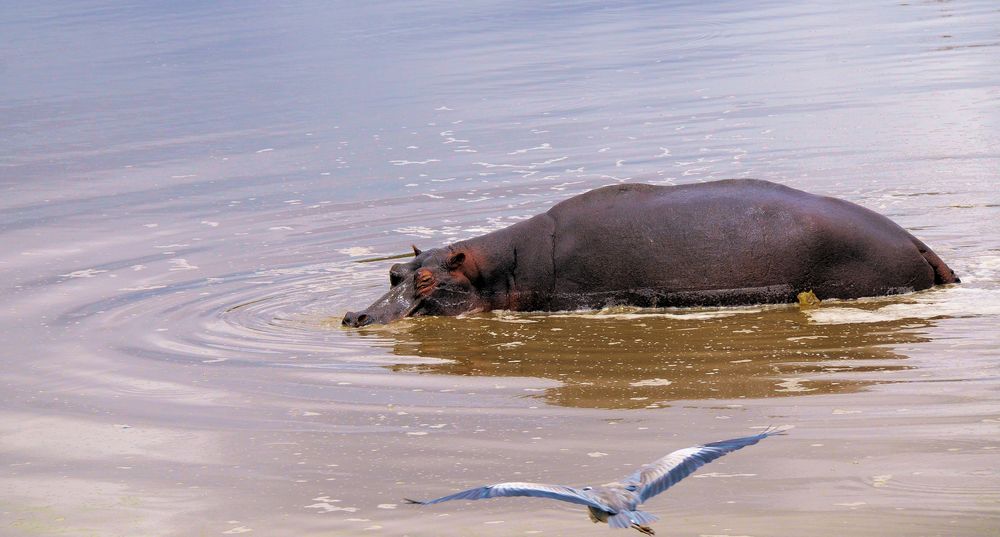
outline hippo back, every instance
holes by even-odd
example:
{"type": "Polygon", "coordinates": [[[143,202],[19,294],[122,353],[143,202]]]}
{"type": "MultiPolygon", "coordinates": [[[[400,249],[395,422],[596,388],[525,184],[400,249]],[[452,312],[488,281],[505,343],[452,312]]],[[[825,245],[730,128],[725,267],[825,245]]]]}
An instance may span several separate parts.
{"type": "Polygon", "coordinates": [[[600,188],[557,204],[547,212],[555,224],[553,254],[554,284],[552,309],[595,307],[616,303],[650,306],[714,305],[791,302],[799,291],[813,290],[822,298],[850,298],[927,288],[934,284],[934,273],[918,250],[911,235],[885,217],[851,203],[807,193],[770,182],[753,180],[729,180],[702,184],[667,186],[628,184],[600,188]]]}

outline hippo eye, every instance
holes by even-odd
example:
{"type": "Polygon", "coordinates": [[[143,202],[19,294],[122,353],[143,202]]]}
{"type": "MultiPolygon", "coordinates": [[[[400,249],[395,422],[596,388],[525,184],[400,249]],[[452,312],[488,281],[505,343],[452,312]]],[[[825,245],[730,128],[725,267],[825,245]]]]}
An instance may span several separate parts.
{"type": "Polygon", "coordinates": [[[637,486],[635,485],[628,485],[625,489],[631,492],[637,490],[637,486]]]}

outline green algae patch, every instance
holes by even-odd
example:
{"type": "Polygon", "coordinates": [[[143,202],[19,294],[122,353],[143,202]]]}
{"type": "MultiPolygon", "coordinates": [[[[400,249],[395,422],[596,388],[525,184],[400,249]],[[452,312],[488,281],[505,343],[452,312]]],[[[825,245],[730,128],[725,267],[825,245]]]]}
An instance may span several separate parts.
{"type": "Polygon", "coordinates": [[[799,306],[805,308],[814,307],[818,306],[821,302],[812,290],[807,290],[809,291],[804,291],[797,294],[797,298],[799,306]]]}

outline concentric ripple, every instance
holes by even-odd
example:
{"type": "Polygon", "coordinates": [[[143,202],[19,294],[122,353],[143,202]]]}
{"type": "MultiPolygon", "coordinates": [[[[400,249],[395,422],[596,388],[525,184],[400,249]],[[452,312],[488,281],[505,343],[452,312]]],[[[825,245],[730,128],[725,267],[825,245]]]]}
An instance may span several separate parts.
{"type": "Polygon", "coordinates": [[[354,368],[399,363],[398,358],[388,361],[371,352],[366,344],[355,344],[339,335],[339,315],[350,294],[374,280],[375,271],[357,271],[353,262],[338,262],[241,273],[181,282],[152,289],[135,290],[82,306],[63,316],[63,320],[77,319],[84,324],[99,323],[91,328],[105,330],[114,326],[119,348],[134,356],[167,361],[209,364],[223,363],[274,366],[303,366],[339,368],[354,368]]]}

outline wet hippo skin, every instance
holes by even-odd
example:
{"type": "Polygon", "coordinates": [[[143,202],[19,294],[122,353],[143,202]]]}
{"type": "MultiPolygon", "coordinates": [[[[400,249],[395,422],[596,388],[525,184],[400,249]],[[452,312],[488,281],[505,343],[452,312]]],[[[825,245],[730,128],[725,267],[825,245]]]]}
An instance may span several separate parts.
{"type": "Polygon", "coordinates": [[[347,313],[342,324],[356,327],[419,315],[451,315],[488,310],[549,311],[602,308],[613,304],[646,307],[713,306],[795,302],[798,292],[812,290],[819,299],[838,298],[846,299],[908,292],[959,281],[952,270],[926,245],[886,217],[852,203],[758,180],[728,180],[680,186],[627,184],[604,187],[565,200],[544,213],[499,231],[424,252],[414,248],[414,259],[390,268],[390,290],[364,311],[347,313]]]}

